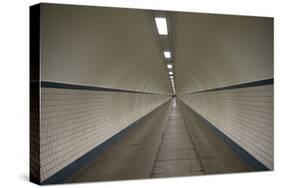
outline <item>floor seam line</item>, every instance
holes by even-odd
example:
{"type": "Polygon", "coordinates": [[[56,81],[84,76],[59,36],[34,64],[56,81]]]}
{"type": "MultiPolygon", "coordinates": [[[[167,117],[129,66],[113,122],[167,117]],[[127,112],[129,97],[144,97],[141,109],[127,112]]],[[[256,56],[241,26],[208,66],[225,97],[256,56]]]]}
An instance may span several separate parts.
{"type": "MultiPolygon", "coordinates": [[[[157,150],[155,159],[154,160],[152,168],[150,174],[150,178],[152,178],[153,173],[155,169],[156,162],[158,157],[159,151],[160,153],[160,148],[162,144],[163,138],[165,134],[167,128],[167,124],[170,118],[171,118],[170,115],[169,116],[166,121],[165,123],[165,127],[163,133],[162,131],[161,140],[157,150]]],[[[171,106],[170,108],[169,113],[169,115],[172,110],[171,106]]]]}

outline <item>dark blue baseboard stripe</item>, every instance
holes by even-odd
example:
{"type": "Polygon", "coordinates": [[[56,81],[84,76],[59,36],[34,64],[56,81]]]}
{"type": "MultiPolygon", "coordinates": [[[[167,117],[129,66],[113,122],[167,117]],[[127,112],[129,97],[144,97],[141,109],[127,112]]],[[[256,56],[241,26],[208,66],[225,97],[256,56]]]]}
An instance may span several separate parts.
{"type": "Polygon", "coordinates": [[[138,125],[146,118],[153,114],[156,110],[160,108],[169,102],[170,100],[167,101],[149,113],[137,120],[133,123],[113,136],[109,139],[95,148],[85,154],[61,170],[42,182],[41,181],[41,185],[54,184],[58,184],[63,183],[72,175],[83,166],[92,160],[100,154],[129,130],[129,129],[138,125]]]}
{"type": "Polygon", "coordinates": [[[245,83],[234,85],[223,87],[216,88],[212,89],[203,90],[189,93],[184,94],[184,95],[189,94],[195,94],[199,93],[215,91],[226,90],[242,88],[250,87],[254,87],[266,85],[272,85],[274,83],[274,79],[273,78],[271,79],[262,80],[251,82],[245,83]]]}
{"type": "Polygon", "coordinates": [[[254,169],[257,171],[269,171],[270,169],[268,168],[259,161],[253,156],[244,149],[231,139],[222,132],[207,120],[202,116],[194,110],[189,106],[182,101],[181,101],[184,105],[198,116],[204,123],[207,126],[220,138],[227,144],[231,147],[234,152],[236,153],[243,159],[254,169]]]}
{"type": "Polygon", "coordinates": [[[113,88],[109,88],[94,86],[83,85],[73,84],[63,83],[47,81],[40,81],[41,83],[41,87],[44,88],[50,88],[65,89],[82,90],[98,91],[113,92],[120,92],[133,93],[148,94],[159,95],[163,95],[165,94],[158,93],[146,92],[130,90],[120,89],[113,88]]]}

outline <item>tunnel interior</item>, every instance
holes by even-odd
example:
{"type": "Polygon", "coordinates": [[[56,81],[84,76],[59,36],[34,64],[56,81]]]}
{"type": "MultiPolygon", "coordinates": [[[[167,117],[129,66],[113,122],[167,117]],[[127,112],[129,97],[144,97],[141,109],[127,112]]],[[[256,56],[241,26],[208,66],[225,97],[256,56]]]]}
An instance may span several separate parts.
{"type": "Polygon", "coordinates": [[[273,19],[268,17],[241,16],[115,8],[50,4],[44,3],[32,7],[40,18],[34,21],[38,24],[40,47],[38,60],[39,76],[31,77],[31,82],[39,82],[39,91],[30,94],[41,95],[37,100],[31,101],[31,113],[38,108],[40,112],[31,123],[31,176],[39,184],[73,182],[132,179],[162,177],[273,170],[273,19]]]}

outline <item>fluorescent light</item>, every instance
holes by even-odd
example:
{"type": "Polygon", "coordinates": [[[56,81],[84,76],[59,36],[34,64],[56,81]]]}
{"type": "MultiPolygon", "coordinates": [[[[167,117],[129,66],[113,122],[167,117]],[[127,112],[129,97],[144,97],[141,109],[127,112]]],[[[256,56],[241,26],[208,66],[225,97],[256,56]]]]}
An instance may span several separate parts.
{"type": "Polygon", "coordinates": [[[168,64],[167,67],[167,68],[172,69],[172,64],[168,64]]]}
{"type": "Polygon", "coordinates": [[[171,58],[171,52],[169,51],[164,51],[164,57],[167,58],[171,58]]]}
{"type": "Polygon", "coordinates": [[[171,79],[175,77],[171,76],[170,76],[171,79]]]}
{"type": "Polygon", "coordinates": [[[169,75],[173,75],[173,72],[171,71],[170,70],[169,75]]]}
{"type": "Polygon", "coordinates": [[[157,28],[159,35],[168,35],[167,23],[166,18],[162,17],[155,17],[155,20],[157,28]]]}

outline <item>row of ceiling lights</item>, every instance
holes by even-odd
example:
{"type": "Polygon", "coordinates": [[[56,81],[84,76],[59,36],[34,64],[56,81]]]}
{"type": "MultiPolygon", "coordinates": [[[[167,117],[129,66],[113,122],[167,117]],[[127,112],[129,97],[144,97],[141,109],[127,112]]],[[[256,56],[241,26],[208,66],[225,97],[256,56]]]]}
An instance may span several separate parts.
{"type": "MultiPolygon", "coordinates": [[[[159,35],[161,36],[166,35],[167,37],[169,33],[168,32],[167,20],[166,17],[155,17],[155,21],[158,32],[159,35]]],[[[173,94],[175,94],[175,86],[174,81],[173,64],[172,66],[171,61],[166,61],[168,62],[167,64],[168,72],[171,83],[173,90],[173,94]]],[[[165,60],[169,60],[171,57],[171,52],[170,50],[166,50],[164,51],[163,51],[165,60]]]]}

